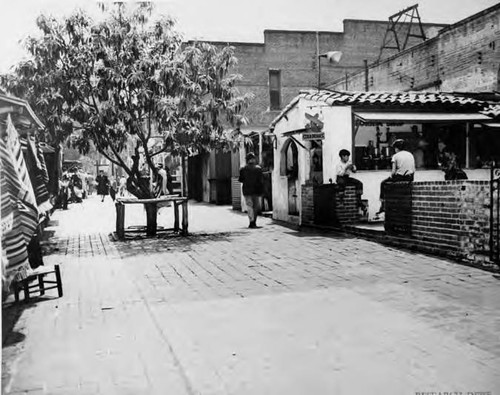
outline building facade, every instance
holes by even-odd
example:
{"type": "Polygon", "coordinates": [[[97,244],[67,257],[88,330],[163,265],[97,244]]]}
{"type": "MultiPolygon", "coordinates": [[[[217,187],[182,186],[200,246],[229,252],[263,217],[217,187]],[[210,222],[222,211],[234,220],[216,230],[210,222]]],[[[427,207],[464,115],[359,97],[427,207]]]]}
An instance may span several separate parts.
{"type": "Polygon", "coordinates": [[[413,91],[475,92],[498,91],[500,87],[500,3],[451,25],[441,29],[435,37],[414,46],[400,53],[377,62],[370,63],[367,69],[338,78],[328,85],[328,89],[337,90],[368,91],[413,91]]]}
{"type": "MultiPolygon", "coordinates": [[[[286,104],[302,90],[317,87],[321,81],[331,81],[364,69],[365,60],[370,63],[378,58],[388,24],[386,21],[344,20],[343,32],[264,30],[264,43],[208,42],[219,47],[233,45],[238,63],[232,72],[243,76],[237,87],[241,94],[251,93],[255,96],[245,115],[249,122],[241,129],[245,135],[254,132],[261,134],[268,129],[268,125],[279,113],[286,104]],[[317,56],[329,51],[340,51],[343,55],[338,63],[333,64],[317,56]],[[321,66],[320,82],[318,77],[321,66]]],[[[191,196],[199,200],[223,204],[233,203],[233,208],[241,208],[240,186],[237,180],[238,170],[244,159],[246,149],[231,153],[215,152],[190,158],[190,183],[194,188],[194,192],[191,196]]],[[[442,24],[422,24],[427,37],[435,37],[442,28],[448,26],[442,24]]],[[[262,154],[263,139],[255,138],[255,144],[249,148],[259,155],[261,163],[266,161],[262,154]]],[[[417,45],[422,40],[411,37],[408,45],[417,45]]],[[[393,54],[395,50],[385,50],[382,56],[387,57],[393,54]]],[[[263,165],[271,172],[272,162],[263,165]]]]}

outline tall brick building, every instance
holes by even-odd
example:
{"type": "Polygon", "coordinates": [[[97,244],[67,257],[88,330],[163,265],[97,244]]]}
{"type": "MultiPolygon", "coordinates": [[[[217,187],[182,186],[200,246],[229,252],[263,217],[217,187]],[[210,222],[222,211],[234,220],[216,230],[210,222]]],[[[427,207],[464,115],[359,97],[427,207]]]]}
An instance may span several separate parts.
{"type": "Polygon", "coordinates": [[[346,89],[354,91],[372,90],[377,91],[398,91],[419,90],[453,92],[480,92],[500,90],[500,4],[498,4],[444,28],[435,37],[408,49],[400,53],[370,64],[367,70],[360,70],[347,76],[341,76],[328,85],[329,89],[335,90],[346,89]]]}
{"type": "MultiPolygon", "coordinates": [[[[318,55],[330,51],[341,51],[343,55],[339,63],[331,64],[325,59],[321,59],[321,81],[332,81],[348,74],[364,70],[364,61],[373,62],[378,58],[387,26],[387,21],[344,20],[344,32],[264,30],[264,43],[209,42],[217,46],[232,45],[235,49],[235,55],[238,59],[238,65],[232,72],[240,74],[242,79],[237,86],[241,93],[252,92],[256,97],[245,113],[250,123],[243,128],[244,132],[263,132],[285,105],[303,89],[316,87],[318,83],[318,55]]],[[[231,202],[231,196],[235,209],[240,207],[240,194],[237,175],[243,153],[224,153],[220,152],[190,158],[189,184],[190,196],[199,200],[224,204],[231,202]]],[[[448,25],[436,24],[422,24],[427,37],[433,37],[448,25]]],[[[408,46],[417,45],[421,40],[411,37],[408,46]]],[[[391,56],[395,51],[384,51],[384,57],[391,56]]],[[[254,146],[254,151],[260,150],[254,146]]]]}

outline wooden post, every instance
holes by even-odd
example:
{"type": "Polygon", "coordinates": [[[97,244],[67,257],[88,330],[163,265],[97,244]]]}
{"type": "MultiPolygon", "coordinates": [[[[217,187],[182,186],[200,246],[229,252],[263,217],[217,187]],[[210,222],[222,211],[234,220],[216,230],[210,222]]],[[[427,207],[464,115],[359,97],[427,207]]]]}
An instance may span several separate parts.
{"type": "Polygon", "coordinates": [[[470,168],[470,124],[468,121],[466,124],[466,147],[465,164],[465,168],[470,168]]]}
{"type": "Polygon", "coordinates": [[[58,296],[61,297],[63,296],[63,289],[60,271],[59,265],[54,265],[56,279],[58,292],[58,296]]]}
{"type": "Polygon", "coordinates": [[[176,233],[179,229],[179,203],[175,201],[173,202],[174,210],[174,230],[176,233]]]}
{"type": "Polygon", "coordinates": [[[262,144],[263,146],[263,139],[262,132],[259,132],[259,153],[258,151],[259,157],[259,165],[262,165],[262,155],[263,149],[262,144]]]}
{"type": "Polygon", "coordinates": [[[368,60],[365,59],[364,61],[364,65],[365,81],[365,91],[369,91],[369,73],[368,64],[368,60]]]}
{"type": "Polygon", "coordinates": [[[188,187],[187,182],[188,182],[187,178],[188,178],[187,164],[186,155],[182,153],[181,160],[181,165],[182,173],[181,180],[182,196],[184,197],[188,197],[188,187]]]}
{"type": "Polygon", "coordinates": [[[125,235],[124,232],[124,226],[125,210],[125,206],[123,203],[117,202],[116,204],[115,202],[116,212],[116,232],[118,239],[123,239],[125,235]]]}
{"type": "Polygon", "coordinates": [[[45,293],[44,278],[44,274],[43,274],[36,276],[38,277],[38,281],[39,285],[40,295],[44,295],[45,293]]]}
{"type": "Polygon", "coordinates": [[[187,235],[188,233],[188,201],[187,199],[182,202],[182,231],[183,235],[187,235]]]}
{"type": "Polygon", "coordinates": [[[145,203],[146,214],[147,220],[147,225],[146,232],[147,236],[155,236],[157,231],[157,204],[155,203],[145,203]]]}

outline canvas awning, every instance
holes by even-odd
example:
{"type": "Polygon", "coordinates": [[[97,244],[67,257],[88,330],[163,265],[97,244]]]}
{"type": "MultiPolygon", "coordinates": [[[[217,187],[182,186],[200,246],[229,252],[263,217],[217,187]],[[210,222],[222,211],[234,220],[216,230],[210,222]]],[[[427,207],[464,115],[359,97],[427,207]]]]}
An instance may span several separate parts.
{"type": "Polygon", "coordinates": [[[484,114],[476,113],[456,113],[452,112],[442,113],[416,112],[374,112],[356,111],[355,115],[362,123],[376,122],[385,123],[389,122],[408,123],[438,123],[461,122],[480,122],[491,121],[492,119],[484,114]]]}
{"type": "Polygon", "coordinates": [[[0,93],[0,109],[3,109],[3,112],[15,114],[18,122],[29,125],[32,124],[36,125],[36,127],[43,129],[44,125],[36,115],[27,101],[0,93]]]}

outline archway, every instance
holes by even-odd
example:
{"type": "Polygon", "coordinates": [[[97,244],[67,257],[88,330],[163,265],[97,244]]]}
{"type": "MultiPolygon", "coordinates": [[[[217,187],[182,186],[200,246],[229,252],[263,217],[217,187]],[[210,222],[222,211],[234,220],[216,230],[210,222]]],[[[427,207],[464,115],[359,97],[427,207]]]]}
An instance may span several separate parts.
{"type": "Polygon", "coordinates": [[[286,176],[288,181],[288,209],[289,215],[299,215],[298,204],[298,171],[299,167],[298,156],[298,148],[296,142],[292,139],[288,139],[285,143],[282,150],[280,169],[281,175],[286,176]]]}

